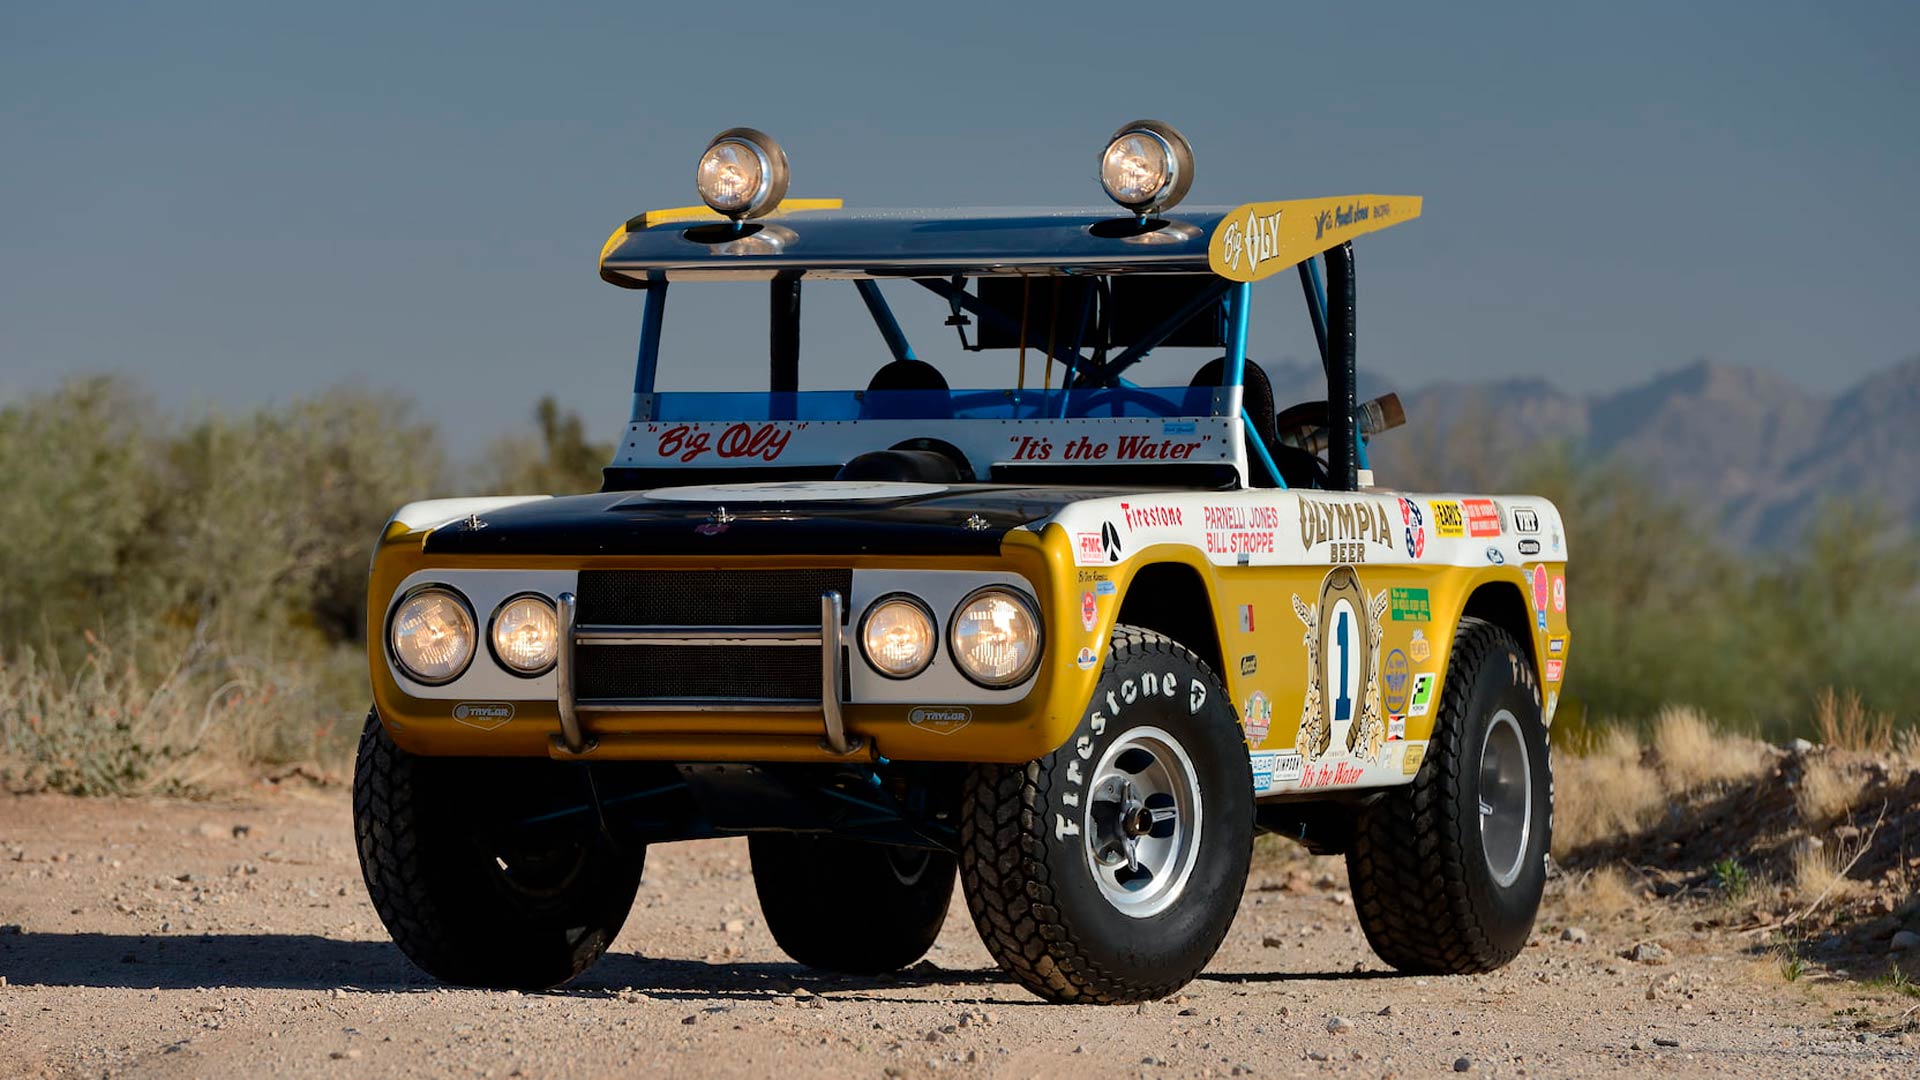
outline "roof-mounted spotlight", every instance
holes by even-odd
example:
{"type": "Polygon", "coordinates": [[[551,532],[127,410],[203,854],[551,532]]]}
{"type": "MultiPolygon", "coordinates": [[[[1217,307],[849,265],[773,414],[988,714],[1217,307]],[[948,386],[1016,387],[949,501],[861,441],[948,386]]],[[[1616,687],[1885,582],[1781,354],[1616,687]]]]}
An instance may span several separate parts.
{"type": "Polygon", "coordinates": [[[783,149],[769,136],[755,129],[740,127],[727,130],[714,137],[700,159],[695,183],[702,199],[710,208],[736,221],[766,215],[778,206],[788,187],[788,159],[783,149]]]}
{"type": "Polygon", "coordinates": [[[1174,206],[1185,196],[1191,186],[1194,169],[1193,154],[1189,142],[1171,125],[1155,120],[1140,120],[1122,126],[1110,139],[1101,157],[1100,180],[1110,199],[1141,217],[1174,206]]]}

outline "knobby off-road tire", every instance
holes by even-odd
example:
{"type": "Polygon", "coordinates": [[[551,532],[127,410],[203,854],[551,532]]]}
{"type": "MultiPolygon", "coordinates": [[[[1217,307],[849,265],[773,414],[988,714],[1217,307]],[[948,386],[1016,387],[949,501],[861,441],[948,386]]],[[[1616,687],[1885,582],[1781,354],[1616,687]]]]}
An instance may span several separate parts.
{"type": "Polygon", "coordinates": [[[485,987],[544,989],[564,983],[589,968],[611,944],[633,906],[645,852],[625,856],[611,849],[592,821],[542,850],[504,849],[480,823],[500,820],[503,803],[512,798],[516,768],[531,783],[543,770],[571,767],[540,761],[416,757],[395,746],[374,714],[369,716],[358,748],[353,793],[355,833],[363,877],[376,910],[401,952],[426,973],[446,982],[485,987]]]}
{"type": "Polygon", "coordinates": [[[889,846],[830,837],[763,833],[749,836],[751,864],[762,913],[775,940],[790,958],[809,967],[855,974],[876,974],[905,968],[926,954],[945,921],[955,881],[955,858],[947,852],[889,846]]]}
{"type": "Polygon", "coordinates": [[[966,783],[961,822],[960,875],[976,927],[995,960],[1020,983],[1043,998],[1061,1002],[1118,1003],[1163,998],[1192,979],[1212,958],[1229,928],[1242,896],[1252,850],[1253,806],[1250,764],[1236,710],[1218,679],[1192,652],[1159,634],[1123,625],[1115,629],[1100,680],[1077,730],[1058,751],[1021,766],[974,766],[966,783]]]}
{"type": "Polygon", "coordinates": [[[1552,822],[1552,778],[1538,687],[1525,649],[1507,632],[1479,619],[1464,618],[1457,629],[1436,727],[1413,784],[1391,789],[1361,816],[1347,861],[1355,908],[1368,941],[1381,958],[1402,972],[1432,974],[1484,973],[1505,965],[1523,948],[1531,932],[1544,886],[1552,822]],[[1524,806],[1525,820],[1516,819],[1516,808],[1524,806]]]}

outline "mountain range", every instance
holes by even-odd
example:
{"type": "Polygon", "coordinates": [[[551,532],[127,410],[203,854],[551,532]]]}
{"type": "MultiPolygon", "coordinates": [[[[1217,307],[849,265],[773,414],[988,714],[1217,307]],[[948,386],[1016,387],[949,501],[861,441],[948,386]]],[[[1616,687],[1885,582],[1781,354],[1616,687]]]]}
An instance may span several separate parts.
{"type": "MultiPolygon", "coordinates": [[[[1644,473],[1660,490],[1687,503],[1726,538],[1747,547],[1780,547],[1796,541],[1834,495],[1877,503],[1892,521],[1920,530],[1920,355],[1825,399],[1772,372],[1706,359],[1617,391],[1576,395],[1538,378],[1433,384],[1399,392],[1409,419],[1406,427],[1376,439],[1373,463],[1383,485],[1464,490],[1483,489],[1511,477],[1516,457],[1555,443],[1566,444],[1578,459],[1618,464],[1644,473]]],[[[1272,368],[1277,400],[1283,403],[1325,394],[1318,370],[1285,362],[1272,368]]],[[[1396,388],[1362,375],[1362,398],[1396,388]]]]}

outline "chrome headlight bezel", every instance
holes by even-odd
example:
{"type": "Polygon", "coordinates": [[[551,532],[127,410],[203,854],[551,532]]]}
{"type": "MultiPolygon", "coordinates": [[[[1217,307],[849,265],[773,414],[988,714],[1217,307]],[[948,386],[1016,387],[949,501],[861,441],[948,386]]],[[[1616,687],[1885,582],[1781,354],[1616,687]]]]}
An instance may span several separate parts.
{"type": "Polygon", "coordinates": [[[1177,129],[1161,121],[1142,119],[1124,125],[1113,133],[1102,149],[1098,174],[1103,189],[1110,199],[1133,213],[1143,216],[1175,206],[1184,198],[1191,186],[1194,174],[1194,161],[1191,145],[1177,129]],[[1167,177],[1154,191],[1144,197],[1128,199],[1116,192],[1107,182],[1106,165],[1118,142],[1131,136],[1144,137],[1163,152],[1167,177]]]}
{"type": "Polygon", "coordinates": [[[423,686],[444,686],[457,680],[466,674],[479,650],[479,626],[471,603],[461,591],[444,583],[426,581],[403,592],[391,606],[387,615],[383,637],[388,656],[395,669],[410,681],[423,686]],[[427,593],[438,593],[452,600],[465,619],[469,642],[464,658],[451,673],[440,677],[426,676],[416,670],[402,657],[394,636],[395,628],[400,614],[408,604],[427,593]]]}
{"type": "Polygon", "coordinates": [[[1037,602],[1024,591],[1006,584],[994,584],[970,591],[955,607],[949,618],[945,635],[953,667],[969,681],[985,689],[1004,690],[1020,686],[1032,678],[1039,669],[1045,650],[1045,631],[1037,602]],[[958,637],[962,622],[961,616],[967,607],[988,593],[997,594],[1011,601],[1022,610],[1032,628],[1033,647],[1029,659],[1011,675],[996,679],[980,675],[969,667],[958,637]]]}
{"type": "Polygon", "coordinates": [[[703,151],[696,165],[696,190],[705,204],[716,212],[736,221],[762,216],[776,209],[788,189],[789,167],[787,155],[777,142],[763,132],[748,127],[735,127],[722,132],[714,137],[703,151]],[[707,161],[714,151],[723,146],[739,147],[756,158],[759,169],[758,182],[747,199],[738,205],[723,205],[710,198],[703,180],[707,161]]]}
{"type": "Polygon", "coordinates": [[[534,590],[524,590],[505,597],[494,609],[487,622],[486,641],[490,654],[498,667],[509,674],[520,678],[531,679],[538,678],[551,672],[557,664],[559,649],[565,644],[558,640],[559,618],[557,603],[553,597],[534,590]],[[500,617],[512,604],[528,600],[538,601],[546,608],[553,620],[555,636],[553,656],[537,669],[523,669],[509,662],[502,654],[495,636],[500,617]]]}
{"type": "Polygon", "coordinates": [[[904,592],[894,592],[880,595],[868,605],[858,621],[856,632],[859,653],[870,669],[882,677],[894,681],[904,681],[925,673],[938,655],[941,641],[940,625],[931,607],[918,596],[904,592]],[[928,650],[915,669],[902,675],[892,672],[877,663],[869,651],[867,632],[872,618],[884,607],[893,603],[903,603],[919,611],[928,623],[928,650]]]}

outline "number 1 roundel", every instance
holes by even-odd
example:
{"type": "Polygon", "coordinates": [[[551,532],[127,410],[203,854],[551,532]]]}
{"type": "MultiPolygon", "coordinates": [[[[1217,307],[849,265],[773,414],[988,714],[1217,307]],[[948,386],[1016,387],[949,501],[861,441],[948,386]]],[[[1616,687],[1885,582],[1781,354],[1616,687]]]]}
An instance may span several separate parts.
{"type": "Polygon", "coordinates": [[[1319,666],[1318,676],[1329,744],[1337,726],[1344,745],[1351,743],[1351,725],[1362,708],[1361,696],[1368,683],[1370,629],[1365,595],[1353,567],[1341,566],[1330,571],[1323,582],[1318,606],[1319,666]]]}

